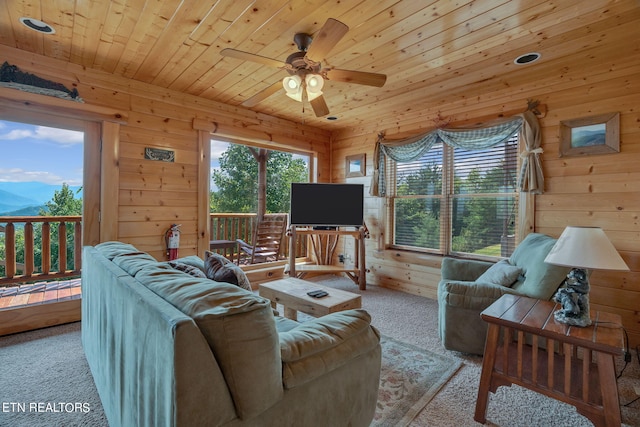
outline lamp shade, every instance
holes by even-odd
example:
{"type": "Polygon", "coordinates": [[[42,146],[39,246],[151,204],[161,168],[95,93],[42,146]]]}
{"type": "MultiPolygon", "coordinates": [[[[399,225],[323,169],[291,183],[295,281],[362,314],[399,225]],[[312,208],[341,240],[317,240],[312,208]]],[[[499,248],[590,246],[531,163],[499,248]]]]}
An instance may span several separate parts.
{"type": "Polygon", "coordinates": [[[615,270],[630,270],[602,229],[598,227],[585,227],[567,226],[545,259],[545,262],[556,265],[577,268],[592,269],[615,270]]]}

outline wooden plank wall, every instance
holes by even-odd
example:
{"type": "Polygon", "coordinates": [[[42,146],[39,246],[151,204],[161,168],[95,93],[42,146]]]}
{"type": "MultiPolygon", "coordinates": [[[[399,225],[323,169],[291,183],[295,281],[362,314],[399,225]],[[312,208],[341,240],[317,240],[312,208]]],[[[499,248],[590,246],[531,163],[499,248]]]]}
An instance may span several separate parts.
{"type": "Polygon", "coordinates": [[[264,147],[287,148],[316,155],[318,159],[318,180],[328,180],[330,173],[330,132],[264,115],[118,77],[10,48],[0,45],[0,57],[23,70],[65,85],[70,88],[75,86],[87,104],[78,104],[68,101],[75,108],[98,105],[121,111],[127,122],[119,126],[117,147],[108,145],[113,161],[103,163],[102,182],[115,182],[118,190],[108,189],[113,196],[106,200],[103,212],[114,212],[113,230],[102,230],[118,240],[130,243],[160,260],[165,259],[164,232],[174,223],[181,224],[180,256],[197,254],[198,239],[210,240],[202,231],[205,227],[198,218],[198,209],[205,205],[208,211],[208,197],[203,201],[198,198],[198,166],[203,155],[199,149],[198,128],[207,127],[216,135],[226,138],[237,136],[239,141],[260,142],[264,147]],[[175,163],[145,160],[144,151],[147,146],[175,151],[175,163]]]}
{"type": "MultiPolygon", "coordinates": [[[[593,51],[590,55],[574,54],[575,64],[571,67],[540,63],[535,70],[540,76],[534,84],[521,84],[517,81],[486,83],[495,90],[470,100],[462,96],[453,96],[447,104],[431,105],[426,97],[424,107],[412,105],[411,113],[400,113],[392,120],[383,120],[372,111],[375,120],[367,121],[359,128],[333,135],[332,180],[336,182],[364,182],[368,193],[372,170],[372,156],[377,133],[385,130],[388,136],[420,133],[433,128],[440,117],[450,121],[451,125],[463,125],[497,116],[502,113],[524,111],[528,99],[536,99],[547,106],[548,112],[540,121],[543,134],[543,166],[546,179],[546,193],[535,197],[535,231],[558,237],[566,225],[601,226],[631,269],[630,273],[597,271],[592,274],[591,304],[596,309],[614,312],[621,315],[632,345],[640,344],[640,173],[638,169],[640,160],[640,69],[636,56],[608,50],[593,51]],[[618,111],[621,115],[621,153],[580,157],[559,157],[559,121],[618,111]],[[344,157],[365,152],[367,178],[344,178],[344,157]]],[[[440,258],[393,250],[384,250],[383,241],[385,210],[384,200],[370,197],[365,201],[366,219],[372,237],[367,243],[368,282],[434,298],[439,280],[440,258]]]]}
{"type": "MultiPolygon", "coordinates": [[[[640,69],[634,56],[608,51],[597,51],[584,58],[577,52],[575,66],[568,68],[542,63],[535,70],[539,77],[534,84],[487,82],[488,93],[468,99],[464,94],[452,96],[447,103],[430,104],[427,96],[424,105],[398,111],[393,117],[382,117],[371,112],[372,119],[363,121],[361,126],[332,134],[306,126],[158,88],[0,46],[0,56],[22,69],[78,89],[88,105],[107,107],[125,112],[128,123],[120,125],[118,153],[118,218],[115,232],[119,239],[130,242],[161,260],[164,256],[162,234],[173,222],[182,223],[181,255],[195,254],[198,240],[197,200],[198,131],[192,126],[195,119],[210,123],[214,130],[224,137],[235,134],[249,141],[290,147],[318,154],[318,181],[364,182],[368,188],[372,171],[372,155],[377,133],[384,130],[389,136],[422,132],[433,127],[438,118],[445,118],[456,126],[523,110],[529,97],[547,105],[548,113],[541,121],[543,132],[543,165],[547,180],[546,193],[536,198],[535,231],[558,236],[566,225],[595,225],[603,228],[632,270],[628,272],[594,272],[592,279],[592,303],[595,308],[616,312],[622,315],[632,343],[640,343],[640,233],[638,221],[640,202],[637,165],[640,158],[640,139],[638,101],[640,93],[640,69]],[[615,111],[621,112],[621,153],[575,158],[559,158],[559,121],[615,111]],[[366,177],[344,179],[344,160],[347,155],[366,153],[366,177]],[[144,147],[173,149],[176,153],[176,162],[168,164],[143,160],[144,147]]],[[[366,197],[366,220],[372,236],[367,242],[368,282],[434,298],[439,277],[440,258],[384,249],[385,200],[366,197]]]]}

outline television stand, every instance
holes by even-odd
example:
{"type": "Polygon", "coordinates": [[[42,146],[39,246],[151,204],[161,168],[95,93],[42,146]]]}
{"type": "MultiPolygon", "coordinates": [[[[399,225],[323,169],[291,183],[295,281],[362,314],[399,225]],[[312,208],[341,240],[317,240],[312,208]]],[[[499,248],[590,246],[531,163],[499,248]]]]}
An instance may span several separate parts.
{"type": "Polygon", "coordinates": [[[368,229],[364,225],[355,230],[333,229],[318,229],[303,227],[290,226],[287,233],[290,239],[290,248],[295,248],[298,236],[308,236],[311,243],[315,264],[295,265],[295,251],[290,249],[289,262],[289,276],[301,278],[310,272],[317,273],[344,273],[356,283],[361,290],[366,290],[365,244],[364,239],[369,237],[368,229]],[[355,238],[354,263],[352,267],[334,265],[333,260],[340,236],[349,236],[355,238]]]}

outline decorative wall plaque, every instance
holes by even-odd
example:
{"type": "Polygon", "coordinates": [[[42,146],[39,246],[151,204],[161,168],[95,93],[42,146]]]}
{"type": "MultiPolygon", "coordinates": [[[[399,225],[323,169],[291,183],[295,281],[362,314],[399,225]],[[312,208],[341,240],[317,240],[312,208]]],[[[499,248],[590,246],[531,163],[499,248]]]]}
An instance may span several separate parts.
{"type": "Polygon", "coordinates": [[[149,160],[169,162],[174,162],[175,158],[175,151],[160,149],[156,148],[146,147],[144,157],[149,160]]]}

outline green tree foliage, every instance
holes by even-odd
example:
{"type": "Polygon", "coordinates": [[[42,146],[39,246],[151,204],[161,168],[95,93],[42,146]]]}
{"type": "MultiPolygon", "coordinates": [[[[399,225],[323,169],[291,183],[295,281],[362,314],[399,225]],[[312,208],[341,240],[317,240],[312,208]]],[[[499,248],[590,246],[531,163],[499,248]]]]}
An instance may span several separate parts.
{"type": "MultiPolygon", "coordinates": [[[[210,200],[211,212],[249,213],[257,211],[258,177],[258,163],[247,146],[232,144],[222,155],[220,159],[220,169],[213,172],[212,177],[214,183],[218,190],[211,193],[210,200]]],[[[267,162],[267,213],[273,213],[288,212],[290,205],[290,183],[295,182],[308,182],[308,168],[303,159],[295,159],[292,154],[276,151],[270,151],[267,162]]]]}
{"type": "MultiPolygon", "coordinates": [[[[499,245],[501,236],[515,233],[515,222],[510,213],[515,202],[514,197],[464,197],[464,194],[500,193],[504,191],[514,192],[516,176],[501,165],[483,172],[477,168],[470,170],[467,176],[454,176],[454,193],[462,197],[452,199],[452,251],[473,253],[493,245],[499,245]]],[[[440,244],[440,200],[432,197],[417,197],[413,198],[395,198],[396,239],[395,244],[426,248],[438,249],[440,244]]],[[[437,164],[430,164],[399,178],[397,190],[399,196],[405,196],[431,194],[439,194],[442,186],[442,171],[437,164]]]]}
{"type": "MultiPolygon", "coordinates": [[[[82,215],[82,198],[76,199],[73,192],[65,182],[60,190],[56,190],[52,199],[45,204],[45,208],[40,210],[39,216],[75,216],[82,215]]],[[[42,224],[38,223],[34,225],[34,268],[36,272],[42,272],[42,224]]],[[[52,223],[50,231],[51,253],[51,267],[52,271],[58,271],[59,249],[59,233],[57,223],[52,223]]],[[[74,223],[67,223],[66,238],[67,265],[65,269],[74,270],[74,223]]],[[[16,226],[15,238],[16,256],[16,263],[23,264],[25,260],[25,238],[24,227],[16,226]]],[[[0,259],[5,259],[5,247],[4,234],[2,234],[0,242],[0,259]]],[[[5,272],[4,266],[0,266],[0,272],[3,276],[5,272]]]]}
{"type": "MultiPolygon", "coordinates": [[[[395,200],[396,219],[396,244],[428,248],[439,248],[440,222],[440,201],[435,198],[409,198],[395,200]]],[[[442,167],[435,163],[430,163],[419,170],[402,176],[399,181],[397,191],[399,196],[407,196],[424,194],[426,190],[431,194],[440,194],[442,187],[442,167]]]]}
{"type": "MultiPolygon", "coordinates": [[[[501,244],[500,237],[515,233],[515,221],[509,214],[515,201],[512,197],[488,197],[484,198],[463,198],[460,202],[463,206],[454,215],[453,221],[454,231],[451,248],[455,251],[473,253],[488,247],[501,244]]],[[[516,176],[502,165],[489,169],[483,174],[478,168],[471,170],[466,179],[460,179],[456,184],[456,194],[462,194],[473,193],[477,194],[488,193],[500,193],[507,190],[513,193],[516,183],[516,176]]]]}
{"type": "Polygon", "coordinates": [[[51,201],[45,203],[45,208],[40,210],[39,216],[73,216],[82,214],[82,199],[75,199],[73,191],[69,188],[68,184],[63,183],[61,190],[55,192],[51,201]]]}
{"type": "MultiPolygon", "coordinates": [[[[76,199],[73,192],[66,183],[63,183],[61,190],[55,192],[51,201],[45,203],[45,209],[41,209],[39,216],[73,216],[82,215],[82,199],[76,199]]],[[[68,222],[66,232],[66,252],[67,264],[66,269],[70,270],[74,270],[74,224],[68,222]]],[[[53,223],[50,231],[51,251],[51,261],[52,269],[57,270],[59,262],[59,230],[55,223],[53,223]]],[[[34,233],[35,247],[38,251],[41,248],[42,230],[40,226],[34,233]]]]}

